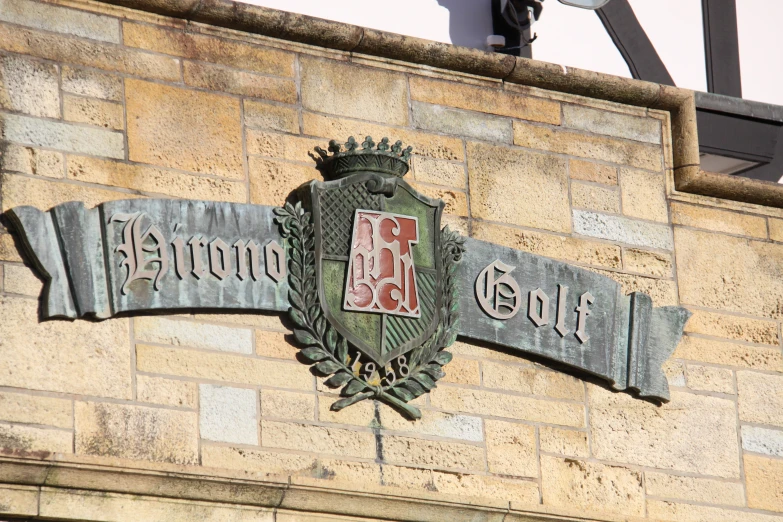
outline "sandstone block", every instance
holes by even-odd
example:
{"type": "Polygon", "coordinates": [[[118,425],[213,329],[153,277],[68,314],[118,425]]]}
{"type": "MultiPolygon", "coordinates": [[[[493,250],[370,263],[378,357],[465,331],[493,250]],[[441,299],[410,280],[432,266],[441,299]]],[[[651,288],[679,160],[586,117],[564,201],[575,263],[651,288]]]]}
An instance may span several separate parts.
{"type": "Polygon", "coordinates": [[[555,157],[510,148],[470,142],[466,148],[469,159],[469,178],[472,215],[477,218],[561,232],[570,232],[567,171],[565,160],[555,157]],[[499,198],[498,194],[522,194],[526,194],[525,198],[499,198]]]}
{"type": "MultiPolygon", "coordinates": [[[[489,348],[469,343],[471,342],[456,341],[447,349],[456,356],[462,356],[477,359],[485,359],[521,363],[527,362],[521,355],[505,352],[501,347],[489,348]]],[[[448,365],[444,368],[448,369],[448,365]]]]}
{"type": "Polygon", "coordinates": [[[587,181],[611,185],[617,185],[618,181],[617,167],[599,164],[583,160],[571,159],[569,162],[569,172],[572,179],[587,181]]]}
{"type": "Polygon", "coordinates": [[[571,187],[571,195],[573,207],[602,212],[615,213],[620,213],[620,195],[618,191],[598,185],[583,183],[572,182],[571,187]]]}
{"type": "Polygon", "coordinates": [[[239,101],[229,97],[136,80],[127,79],[126,84],[129,160],[231,178],[243,178],[241,135],[239,101]]]}
{"type": "Polygon", "coordinates": [[[76,68],[70,66],[64,65],[61,71],[62,90],[68,93],[113,101],[122,101],[123,97],[123,83],[121,78],[119,77],[95,71],[76,68]]]}
{"type": "Polygon", "coordinates": [[[779,512],[783,512],[783,461],[752,455],[744,455],[744,464],[748,502],[748,507],[753,508],[779,512]]]}
{"type": "Polygon", "coordinates": [[[279,332],[255,331],[256,347],[256,354],[265,357],[270,357],[291,360],[295,360],[298,349],[287,339],[285,334],[279,332]]]}
{"type": "Polygon", "coordinates": [[[695,390],[715,392],[729,394],[735,394],[733,371],[729,369],[698,365],[689,365],[687,367],[687,383],[688,387],[695,390]]]}
{"type": "MultiPolygon", "coordinates": [[[[433,490],[433,481],[432,477],[433,473],[430,469],[425,469],[391,465],[387,464],[382,464],[378,466],[379,474],[378,482],[383,486],[388,486],[411,491],[433,490]],[[382,480],[380,475],[382,472],[382,480]]],[[[337,478],[339,481],[339,468],[335,469],[334,465],[334,461],[329,462],[322,460],[322,468],[325,472],[328,466],[329,470],[336,470],[338,474],[337,478]]],[[[349,474],[346,478],[355,484],[357,482],[356,478],[351,479],[349,474]]]]}
{"type": "Polygon", "coordinates": [[[484,451],[482,447],[460,443],[430,440],[411,437],[385,435],[383,439],[383,459],[387,462],[399,464],[409,464],[431,468],[441,468],[485,471],[486,467],[484,451]]]}
{"type": "Polygon", "coordinates": [[[573,218],[574,232],[582,235],[614,241],[631,245],[667,250],[673,250],[671,227],[667,226],[629,219],[623,217],[580,210],[573,210],[573,218]]]}
{"type": "Polygon", "coordinates": [[[188,32],[173,31],[153,26],[123,22],[123,37],[125,46],[142,48],[160,53],[173,55],[202,62],[211,62],[231,67],[284,77],[294,77],[294,54],[281,50],[253,45],[239,41],[188,32]]]}
{"type": "Polygon", "coordinates": [[[36,274],[29,268],[24,266],[7,264],[4,268],[4,291],[7,293],[24,295],[37,298],[40,295],[43,284],[36,274]]]}
{"type": "Polygon", "coordinates": [[[295,108],[278,105],[252,100],[243,100],[244,120],[244,124],[248,127],[255,127],[285,132],[297,134],[299,131],[299,111],[295,108]]]}
{"type": "Polygon", "coordinates": [[[179,346],[185,346],[230,352],[249,354],[253,353],[252,330],[209,324],[202,324],[190,321],[178,321],[156,316],[141,316],[134,318],[134,334],[137,340],[179,346]]]}
{"type": "Polygon", "coordinates": [[[783,280],[780,276],[783,271],[783,245],[679,228],[675,228],[675,237],[680,295],[683,303],[715,309],[772,319],[783,318],[783,309],[779,305],[783,297],[783,280]],[[722,245],[718,250],[714,245],[722,245]]]}
{"type": "Polygon", "coordinates": [[[63,115],[65,120],[68,121],[87,124],[115,130],[121,130],[125,127],[124,120],[124,110],[122,104],[101,100],[69,95],[65,95],[63,99],[63,115]]]}
{"type": "Polygon", "coordinates": [[[661,148],[643,143],[589,135],[546,127],[529,125],[519,121],[514,121],[514,144],[521,146],[561,154],[570,155],[649,170],[658,171],[662,169],[662,159],[661,148]]]}
{"type": "Polygon", "coordinates": [[[0,316],[4,317],[0,324],[0,385],[12,387],[124,399],[132,399],[130,368],[129,327],[127,319],[113,319],[95,323],[84,321],[58,321],[38,322],[38,301],[30,299],[1,296],[0,301],[0,316]]]}
{"type": "Polygon", "coordinates": [[[261,415],[266,418],[278,418],[285,419],[306,420],[310,421],[315,420],[315,395],[311,394],[299,393],[269,389],[265,389],[260,392],[261,415]]]}
{"type": "Polygon", "coordinates": [[[465,389],[442,385],[430,393],[430,402],[435,408],[443,410],[492,416],[577,427],[584,427],[584,406],[579,404],[532,398],[493,392],[483,390],[465,389]]]}
{"type": "Polygon", "coordinates": [[[779,371],[783,368],[783,362],[779,348],[730,343],[690,336],[685,336],[678,345],[672,357],[681,359],[746,368],[779,371]]]}
{"type": "Polygon", "coordinates": [[[763,217],[720,210],[712,208],[684,204],[677,202],[672,202],[672,222],[676,224],[731,234],[767,239],[767,226],[766,221],[763,217]]]}
{"type": "MultiPolygon", "coordinates": [[[[407,83],[405,76],[399,73],[365,67],[358,67],[335,61],[303,56],[300,62],[301,72],[301,88],[302,104],[305,109],[374,121],[395,125],[408,125],[407,83]]],[[[335,135],[334,139],[346,139],[335,135]]]]}
{"type": "Polygon", "coordinates": [[[257,449],[235,447],[202,443],[201,453],[202,465],[206,467],[231,469],[272,474],[289,475],[309,475],[318,467],[315,457],[304,455],[257,449]]]}
{"type": "Polygon", "coordinates": [[[412,107],[413,124],[416,128],[498,143],[513,143],[512,123],[510,119],[500,118],[479,113],[469,112],[436,105],[417,102],[413,102],[412,107]]]}
{"type": "Polygon", "coordinates": [[[624,268],[627,270],[655,277],[663,277],[667,278],[672,276],[672,256],[668,254],[643,250],[634,248],[623,248],[623,256],[624,268]]]}
{"type": "Polygon", "coordinates": [[[14,241],[14,237],[10,234],[0,234],[0,260],[5,261],[22,262],[19,249],[17,247],[14,241]]]}
{"type": "Polygon", "coordinates": [[[0,453],[12,456],[45,458],[52,453],[61,453],[68,454],[73,453],[73,432],[57,429],[49,429],[22,425],[0,424],[0,453]]]}
{"type": "Polygon", "coordinates": [[[198,388],[195,382],[184,381],[136,374],[136,383],[137,401],[154,404],[174,406],[195,409],[197,405],[198,388]]]}
{"type": "Polygon", "coordinates": [[[693,314],[685,326],[685,332],[714,336],[723,338],[777,346],[779,342],[778,325],[775,321],[768,321],[694,309],[693,314]]]}
{"type": "Polygon", "coordinates": [[[474,360],[459,358],[454,358],[444,369],[446,374],[443,378],[443,382],[448,382],[458,384],[481,385],[481,375],[479,362],[474,360]]]}
{"type": "Polygon", "coordinates": [[[682,362],[669,359],[662,366],[662,370],[668,381],[670,387],[674,386],[681,387],[686,387],[685,364],[682,362]]]}
{"type": "Polygon", "coordinates": [[[10,23],[85,38],[113,43],[120,43],[120,32],[119,21],[115,18],[43,3],[25,0],[1,0],[0,5],[0,20],[10,23]]]}
{"type": "Polygon", "coordinates": [[[661,144],[661,125],[660,121],[650,117],[640,117],[578,105],[563,104],[563,126],[566,127],[605,135],[617,138],[621,138],[655,144],[661,144]]]}
{"type": "Polygon", "coordinates": [[[375,444],[375,437],[371,432],[357,431],[339,428],[261,420],[261,446],[269,448],[277,448],[297,450],[307,448],[310,452],[362,458],[374,459],[376,455],[375,444]]]}
{"type": "Polygon", "coordinates": [[[741,429],[742,446],[745,451],[779,457],[783,457],[783,431],[764,428],[760,427],[744,425],[741,429]]]}
{"type": "Polygon", "coordinates": [[[677,291],[677,287],[674,281],[640,276],[590,268],[593,271],[599,273],[617,281],[621,287],[621,292],[626,295],[636,291],[648,294],[652,299],[654,306],[673,306],[679,304],[677,291]]]}
{"type": "Polygon", "coordinates": [[[558,399],[567,399],[580,401],[584,400],[584,387],[582,381],[562,373],[549,371],[545,371],[513,365],[508,365],[485,361],[483,365],[483,386],[487,388],[493,388],[558,399]]]}
{"type": "Polygon", "coordinates": [[[614,245],[572,237],[560,236],[508,227],[478,221],[473,223],[473,232],[472,237],[528,252],[534,254],[570,262],[613,268],[621,268],[621,248],[614,245]]]}
{"type": "Polygon", "coordinates": [[[279,206],[283,204],[290,193],[299,186],[309,181],[320,178],[320,173],[314,168],[286,162],[266,159],[255,156],[249,156],[250,189],[250,203],[266,205],[279,206]]]}
{"type": "Polygon", "coordinates": [[[590,424],[593,456],[599,459],[622,463],[730,478],[739,478],[739,471],[736,415],[733,401],[712,397],[672,391],[670,403],[660,406],[637,400],[625,394],[613,393],[595,385],[588,385],[589,392],[590,424]]]}
{"type": "Polygon", "coordinates": [[[730,482],[706,478],[678,476],[648,471],[645,475],[645,484],[647,495],[651,496],[712,504],[743,507],[745,503],[745,497],[742,484],[738,482],[730,482]]]}
{"type": "Polygon", "coordinates": [[[467,177],[464,164],[431,159],[423,156],[414,156],[410,162],[411,168],[411,173],[409,174],[415,181],[447,186],[456,188],[465,189],[467,177]]]}
{"type": "Polygon", "coordinates": [[[137,358],[137,367],[139,371],[241,384],[267,386],[304,390],[313,390],[313,378],[307,367],[299,363],[280,362],[244,356],[157,347],[138,344],[136,348],[137,358]]]}
{"type": "Polygon", "coordinates": [[[543,452],[554,453],[565,456],[574,457],[589,457],[589,451],[587,433],[582,431],[570,430],[547,426],[540,426],[539,433],[540,450],[543,452]]]}
{"type": "Polygon", "coordinates": [[[353,136],[358,139],[370,135],[377,140],[380,137],[389,137],[392,142],[402,140],[405,146],[412,146],[415,154],[436,159],[463,161],[464,157],[462,140],[452,137],[443,136],[412,130],[391,128],[367,122],[337,118],[304,112],[303,116],[304,134],[318,136],[324,139],[324,148],[329,139],[335,139],[339,142],[353,136]]]}
{"type": "Polygon", "coordinates": [[[315,168],[315,163],[310,154],[315,154],[315,147],[323,145],[323,141],[284,134],[253,129],[246,129],[247,153],[310,164],[315,168]]]}
{"type": "Polygon", "coordinates": [[[67,174],[70,179],[116,187],[121,187],[146,193],[159,194],[180,198],[234,202],[247,202],[247,196],[245,182],[195,176],[188,173],[171,171],[138,164],[130,164],[80,156],[69,156],[67,174]]]}
{"type": "Polygon", "coordinates": [[[754,372],[740,371],[737,375],[739,418],[744,421],[777,426],[783,426],[783,376],[763,374],[754,372]]]}
{"type": "Polygon", "coordinates": [[[647,516],[656,520],[680,522],[779,522],[779,516],[708,506],[695,505],[668,501],[647,500],[647,516]]]}
{"type": "Polygon", "coordinates": [[[39,489],[36,487],[20,486],[4,485],[0,490],[0,513],[5,513],[18,516],[38,516],[39,494],[39,489]]]}
{"type": "Polygon", "coordinates": [[[560,125],[560,104],[556,102],[527,96],[498,89],[491,89],[453,82],[440,81],[413,75],[410,79],[411,100],[438,105],[442,105],[539,122],[548,123],[556,125],[560,125]]]}
{"type": "Polygon", "coordinates": [[[568,508],[596,512],[638,516],[644,515],[644,497],[642,472],[618,466],[609,466],[596,463],[546,456],[541,456],[541,467],[543,504],[547,506],[568,508]]]}
{"type": "Polygon", "coordinates": [[[69,152],[80,153],[119,159],[124,158],[124,138],[121,133],[103,129],[85,127],[67,123],[39,119],[13,114],[3,114],[0,118],[3,139],[24,145],[52,148],[69,152]]]}
{"type": "Polygon", "coordinates": [[[771,240],[781,242],[779,241],[783,241],[783,220],[779,219],[769,218],[768,220],[769,232],[769,236],[771,240]]]}
{"type": "Polygon", "coordinates": [[[630,217],[665,223],[669,222],[669,217],[665,191],[665,179],[663,174],[651,173],[629,169],[620,169],[620,187],[622,199],[623,214],[630,217]]]}
{"type": "Polygon", "coordinates": [[[9,422],[46,425],[69,429],[73,427],[72,404],[71,400],[43,396],[17,393],[0,392],[0,419],[9,422]]]}
{"type": "Polygon", "coordinates": [[[196,413],[121,404],[76,401],[75,406],[76,453],[83,455],[95,455],[181,464],[198,464],[198,429],[196,413]]]}
{"type": "Polygon", "coordinates": [[[524,504],[539,504],[539,496],[538,483],[531,481],[510,479],[492,476],[433,471],[433,485],[437,491],[446,495],[477,498],[487,498],[505,501],[511,500],[524,504]]]}
{"type": "Polygon", "coordinates": [[[201,63],[185,61],[183,65],[183,76],[186,84],[210,90],[217,91],[287,103],[296,103],[297,99],[296,87],[293,80],[278,78],[201,63]]]}
{"type": "MultiPolygon", "coordinates": [[[[375,463],[363,462],[347,461],[328,458],[323,458],[318,460],[318,469],[315,474],[319,478],[347,485],[363,484],[365,488],[379,485],[383,485],[381,477],[381,465],[375,463]]],[[[430,475],[429,470],[422,470],[425,474],[430,475]]],[[[407,484],[406,487],[410,489],[413,484],[407,484]]],[[[397,466],[389,466],[389,468],[400,468],[397,466]]],[[[429,481],[431,484],[431,475],[429,481]]]]}
{"type": "Polygon", "coordinates": [[[204,384],[199,384],[199,425],[201,438],[214,441],[254,445],[258,445],[258,400],[256,391],[251,389],[236,388],[204,384]]]}
{"type": "Polygon", "coordinates": [[[418,421],[411,421],[401,416],[398,412],[387,407],[380,407],[379,425],[383,429],[398,432],[407,432],[475,442],[480,442],[484,440],[484,434],[482,428],[482,422],[480,418],[471,416],[428,411],[418,421]]]}
{"type": "MultiPolygon", "coordinates": [[[[378,422],[376,419],[376,407],[377,403],[367,400],[336,412],[330,409],[331,405],[340,398],[334,397],[329,397],[321,395],[318,399],[318,420],[322,422],[368,427],[378,427],[378,422]]],[[[320,387],[318,391],[333,391],[320,383],[321,379],[318,379],[320,387]]]]}
{"type": "Polygon", "coordinates": [[[469,236],[470,234],[468,228],[468,218],[452,215],[443,215],[441,219],[441,223],[442,227],[448,226],[450,230],[455,231],[459,233],[464,236],[469,236]]]}
{"type": "Polygon", "coordinates": [[[3,152],[0,158],[0,167],[6,171],[13,171],[31,175],[36,175],[53,178],[62,178],[65,170],[64,163],[64,155],[59,152],[39,149],[12,143],[6,143],[2,145],[3,152]]]}
{"type": "Polygon", "coordinates": [[[49,60],[90,67],[166,81],[180,81],[179,61],[175,58],[152,54],[118,46],[106,45],[98,42],[66,37],[48,32],[37,31],[4,24],[0,29],[0,49],[15,53],[25,54],[49,60]]]}
{"type": "Polygon", "coordinates": [[[535,426],[492,420],[485,420],[485,426],[487,453],[487,463],[490,472],[496,474],[523,477],[538,477],[538,465],[535,426]]]}
{"type": "Polygon", "coordinates": [[[88,209],[104,202],[122,199],[132,199],[139,196],[125,192],[97,189],[81,185],[61,183],[42,179],[34,179],[8,174],[0,174],[0,188],[2,195],[3,210],[22,205],[30,205],[45,210],[64,202],[73,201],[82,201],[88,209]]]}
{"type": "Polygon", "coordinates": [[[443,200],[445,205],[444,209],[444,213],[449,215],[467,217],[469,213],[467,198],[467,194],[461,191],[444,188],[425,185],[418,183],[412,183],[412,186],[421,193],[431,198],[443,200]]]}
{"type": "Polygon", "coordinates": [[[270,509],[212,502],[187,501],[161,497],[118,494],[59,488],[44,488],[41,494],[40,513],[43,517],[60,520],[111,520],[117,522],[187,522],[197,520],[211,522],[274,522],[274,512],[270,509]]]}
{"type": "MultiPolygon", "coordinates": [[[[1,56],[0,61],[0,78],[2,82],[2,90],[0,90],[0,108],[24,113],[34,116],[56,118],[60,118],[60,97],[58,83],[59,72],[56,66],[19,56],[1,56]]],[[[0,3],[0,19],[3,19],[3,7],[17,2],[5,0],[0,3]]]]}

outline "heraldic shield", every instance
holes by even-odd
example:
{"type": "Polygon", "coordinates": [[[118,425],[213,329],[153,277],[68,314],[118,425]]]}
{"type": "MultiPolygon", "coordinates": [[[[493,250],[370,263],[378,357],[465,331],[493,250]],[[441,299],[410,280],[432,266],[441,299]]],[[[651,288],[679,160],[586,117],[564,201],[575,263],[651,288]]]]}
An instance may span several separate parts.
{"type": "Polygon", "coordinates": [[[290,285],[291,319],[296,323],[295,336],[304,347],[300,353],[321,374],[330,376],[325,385],[342,388],[343,398],[331,406],[335,411],[367,398],[379,399],[415,419],[421,415],[418,409],[405,403],[435,387],[436,381],[444,375],[442,368],[452,357],[445,349],[456,339],[458,315],[455,283],[451,276],[462,255],[464,238],[440,226],[444,203],[421,194],[403,180],[412,148],[402,149],[401,141],[391,145],[386,137],[377,146],[369,136],[360,146],[351,136],[344,147],[332,140],[327,151],[316,147],[318,167],[326,181],[313,181],[297,189],[297,202],[276,210],[277,220],[290,246],[290,285]]]}

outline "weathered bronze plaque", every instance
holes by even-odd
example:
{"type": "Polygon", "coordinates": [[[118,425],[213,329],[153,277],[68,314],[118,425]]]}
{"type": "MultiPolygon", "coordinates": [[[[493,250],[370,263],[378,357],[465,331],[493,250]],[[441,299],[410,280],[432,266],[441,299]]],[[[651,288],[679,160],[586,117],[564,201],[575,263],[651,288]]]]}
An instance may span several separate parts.
{"type": "Polygon", "coordinates": [[[316,147],[318,167],[325,179],[301,186],[283,208],[183,200],[132,200],[109,202],[90,210],[75,201],[44,212],[25,206],[9,211],[31,259],[45,280],[43,318],[92,316],[101,320],[119,313],[153,310],[203,309],[287,311],[295,326],[294,336],[302,346],[300,354],[344,396],[331,407],[338,410],[365,399],[378,399],[417,419],[421,413],[408,402],[434,388],[451,356],[446,350],[459,335],[551,359],[605,380],[614,388],[661,401],[669,400],[668,385],[660,366],[674,350],[690,312],[680,307],[653,308],[650,297],[640,292],[624,296],[618,283],[604,276],[543,257],[463,237],[440,225],[443,203],[420,194],[404,181],[411,149],[384,138],[377,146],[369,136],[361,145],[352,138],[343,146],[332,140],[327,151],[316,147]]]}

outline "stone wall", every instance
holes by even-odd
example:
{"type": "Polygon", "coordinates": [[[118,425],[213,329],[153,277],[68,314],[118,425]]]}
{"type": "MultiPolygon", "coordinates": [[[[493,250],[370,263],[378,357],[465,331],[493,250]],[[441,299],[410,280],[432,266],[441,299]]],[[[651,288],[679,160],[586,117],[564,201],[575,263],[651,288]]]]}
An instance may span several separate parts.
{"type": "MultiPolygon", "coordinates": [[[[656,306],[682,304],[694,312],[682,341],[667,365],[672,401],[660,407],[498,349],[457,341],[442,385],[416,401],[424,417],[413,423],[383,405],[365,401],[335,414],[329,407],[337,398],[296,357],[297,348],[277,315],[203,314],[122,318],[96,322],[38,321],[40,285],[11,230],[0,228],[0,478],[0,513],[80,520],[345,520],[303,512],[348,513],[332,505],[301,504],[297,511],[255,507],[235,492],[222,499],[151,488],[148,496],[128,495],[119,482],[87,480],[77,489],[56,472],[66,462],[71,474],[88,469],[149,470],[149,477],[203,476],[360,492],[390,497],[490,507],[503,512],[562,514],[564,520],[783,521],[783,374],[780,334],[783,304],[783,210],[675,192],[669,112],[607,102],[369,56],[324,49],[94,3],[0,0],[1,210],[25,204],[44,209],[73,199],[91,206],[109,200],[155,196],[279,205],[296,186],[318,176],[308,152],[332,138],[388,136],[415,147],[411,181],[419,191],[446,201],[445,223],[467,235],[585,267],[617,280],[625,290],[649,292],[656,306]],[[46,462],[47,475],[35,480],[19,465],[46,462]]],[[[441,519],[437,512],[398,514],[379,501],[375,517],[411,520],[441,519]]]]}

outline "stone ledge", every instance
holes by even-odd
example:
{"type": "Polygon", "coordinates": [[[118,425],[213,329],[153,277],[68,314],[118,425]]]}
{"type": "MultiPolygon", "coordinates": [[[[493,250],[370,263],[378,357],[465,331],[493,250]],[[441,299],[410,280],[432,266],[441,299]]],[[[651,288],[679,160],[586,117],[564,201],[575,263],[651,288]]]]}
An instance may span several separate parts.
{"type": "Polygon", "coordinates": [[[259,507],[415,522],[465,521],[500,522],[642,522],[623,516],[589,515],[579,512],[486,499],[474,499],[376,486],[361,486],[359,490],[347,489],[347,485],[306,477],[284,477],[252,473],[233,473],[215,469],[132,461],[122,459],[89,457],[83,458],[53,453],[43,459],[0,456],[0,485],[20,485],[63,490],[82,490],[136,495],[140,497],[157,497],[227,504],[246,507],[259,507]]]}
{"type": "Polygon", "coordinates": [[[695,169],[680,173],[676,178],[676,187],[679,191],[771,207],[783,208],[783,185],[769,181],[756,180],[742,177],[704,171],[695,169]]]}

